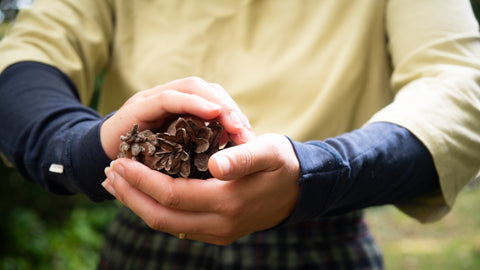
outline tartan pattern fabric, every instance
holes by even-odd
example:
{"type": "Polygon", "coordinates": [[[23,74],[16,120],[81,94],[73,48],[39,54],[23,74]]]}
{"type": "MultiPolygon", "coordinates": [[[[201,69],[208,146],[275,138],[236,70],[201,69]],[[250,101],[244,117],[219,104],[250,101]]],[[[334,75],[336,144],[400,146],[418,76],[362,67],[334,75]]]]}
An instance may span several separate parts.
{"type": "Polygon", "coordinates": [[[356,212],[332,218],[319,219],[313,222],[284,226],[269,230],[255,233],[244,237],[229,246],[218,246],[190,240],[181,240],[176,237],[148,228],[143,221],[127,209],[123,207],[110,227],[101,252],[98,268],[102,270],[123,269],[197,269],[257,269],[261,270],[274,269],[282,270],[293,269],[383,269],[383,263],[381,253],[363,220],[362,212],[356,212]]]}

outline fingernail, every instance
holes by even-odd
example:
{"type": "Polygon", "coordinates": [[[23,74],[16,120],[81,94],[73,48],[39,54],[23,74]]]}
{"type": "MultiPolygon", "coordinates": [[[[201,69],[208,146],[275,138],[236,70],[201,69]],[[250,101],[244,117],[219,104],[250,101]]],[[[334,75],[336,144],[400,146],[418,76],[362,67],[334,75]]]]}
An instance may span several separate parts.
{"type": "Polygon", "coordinates": [[[106,181],[108,180],[106,180],[100,184],[112,195],[115,195],[116,191],[115,193],[115,190],[111,184],[106,181]]]}
{"type": "Polygon", "coordinates": [[[249,122],[247,117],[243,114],[241,115],[243,120],[243,122],[242,120],[243,125],[247,127],[248,129],[252,130],[252,128],[249,122]]]}
{"type": "Polygon", "coordinates": [[[244,142],[248,142],[254,139],[255,138],[255,134],[253,133],[254,132],[248,129],[245,129],[240,133],[240,137],[244,142]]]}
{"type": "Polygon", "coordinates": [[[122,177],[125,177],[125,173],[124,168],[121,164],[115,161],[112,161],[111,166],[112,169],[122,177]]]}
{"type": "Polygon", "coordinates": [[[229,115],[231,119],[231,121],[234,127],[240,129],[244,128],[243,124],[240,117],[236,111],[230,111],[230,113],[229,115]]]}
{"type": "Polygon", "coordinates": [[[106,167],[104,171],[106,176],[110,181],[113,185],[114,180],[115,176],[114,178],[115,174],[111,171],[111,167],[106,167]]]}
{"type": "Polygon", "coordinates": [[[227,175],[231,170],[231,165],[230,161],[227,157],[222,155],[219,155],[215,157],[219,170],[222,175],[227,175]]]}

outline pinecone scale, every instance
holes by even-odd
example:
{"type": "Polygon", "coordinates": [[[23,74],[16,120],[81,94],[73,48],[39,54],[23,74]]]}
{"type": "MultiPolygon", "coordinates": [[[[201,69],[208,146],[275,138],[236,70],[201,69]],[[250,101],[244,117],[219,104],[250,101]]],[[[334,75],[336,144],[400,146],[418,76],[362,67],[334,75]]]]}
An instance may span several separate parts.
{"type": "Polygon", "coordinates": [[[219,122],[215,121],[207,123],[205,121],[192,117],[186,116],[180,117],[169,125],[166,132],[161,132],[155,133],[151,130],[138,131],[138,125],[134,125],[132,129],[121,137],[120,152],[117,158],[129,158],[141,162],[152,169],[171,175],[172,177],[195,178],[205,179],[211,177],[211,175],[208,170],[208,158],[220,149],[219,143],[223,132],[223,127],[219,122]]]}

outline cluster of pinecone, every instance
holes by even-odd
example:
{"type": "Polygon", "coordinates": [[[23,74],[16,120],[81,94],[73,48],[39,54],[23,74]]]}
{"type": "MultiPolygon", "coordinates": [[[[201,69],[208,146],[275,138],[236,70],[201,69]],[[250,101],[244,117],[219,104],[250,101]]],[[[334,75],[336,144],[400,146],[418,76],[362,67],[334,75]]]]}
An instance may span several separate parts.
{"type": "Polygon", "coordinates": [[[125,135],[120,137],[122,141],[120,145],[120,152],[117,158],[128,158],[139,161],[152,169],[171,175],[173,177],[194,178],[205,179],[211,177],[208,167],[208,161],[210,156],[219,150],[219,142],[223,132],[223,126],[218,122],[214,121],[207,123],[203,120],[188,116],[184,116],[177,119],[170,124],[166,132],[161,132],[155,133],[151,130],[138,131],[138,125],[134,125],[132,129],[125,135]]]}

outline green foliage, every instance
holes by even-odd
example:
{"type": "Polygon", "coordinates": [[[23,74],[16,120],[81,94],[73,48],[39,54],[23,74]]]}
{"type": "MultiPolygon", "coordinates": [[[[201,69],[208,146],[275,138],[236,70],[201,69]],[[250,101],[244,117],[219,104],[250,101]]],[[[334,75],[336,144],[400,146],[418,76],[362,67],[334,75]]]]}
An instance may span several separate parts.
{"type": "Polygon", "coordinates": [[[474,12],[477,19],[478,20],[480,20],[480,0],[472,0],[470,1],[474,12]]]}
{"type": "Polygon", "coordinates": [[[40,188],[24,180],[12,169],[1,163],[0,168],[1,183],[0,195],[2,199],[0,203],[0,210],[2,217],[0,224],[0,269],[10,270],[49,269],[94,269],[98,259],[98,251],[102,243],[106,228],[116,212],[118,206],[115,202],[97,203],[90,202],[84,195],[68,196],[60,196],[47,193],[40,188]]]}

